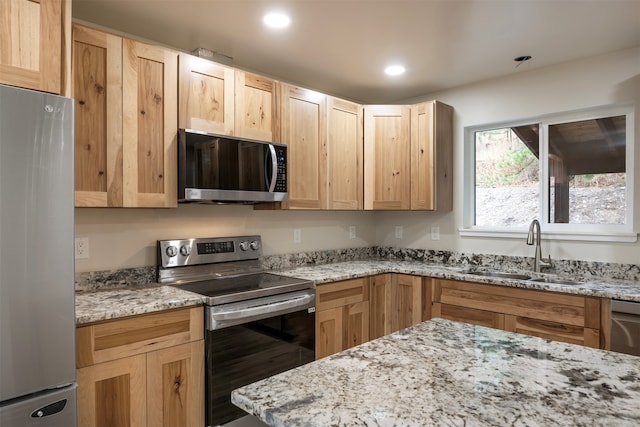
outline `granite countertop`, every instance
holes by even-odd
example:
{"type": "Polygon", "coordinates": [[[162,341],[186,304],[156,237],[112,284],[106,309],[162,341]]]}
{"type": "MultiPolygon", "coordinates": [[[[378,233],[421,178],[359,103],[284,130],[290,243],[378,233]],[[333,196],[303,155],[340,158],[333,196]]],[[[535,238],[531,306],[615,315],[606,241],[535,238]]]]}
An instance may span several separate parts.
{"type": "MultiPolygon", "coordinates": [[[[640,301],[640,282],[609,279],[583,279],[582,285],[568,285],[492,277],[478,276],[464,273],[469,267],[446,266],[413,261],[369,260],[342,262],[302,267],[274,272],[283,275],[311,280],[317,285],[319,284],[385,273],[400,273],[506,286],[626,300],[631,301],[640,301]]],[[[150,284],[146,286],[122,287],[111,290],[84,291],[76,293],[76,324],[84,324],[133,315],[175,308],[202,304],[202,299],[200,295],[173,287],[150,284]]],[[[533,276],[543,278],[544,274],[521,271],[533,276]]]]}
{"type": "Polygon", "coordinates": [[[77,292],[75,298],[76,325],[84,324],[140,314],[190,306],[201,305],[203,301],[200,295],[173,287],[151,284],[143,287],[120,288],[111,290],[103,290],[88,292],[77,292]]]}
{"type": "Polygon", "coordinates": [[[353,426],[422,426],[431,425],[462,426],[567,425],[640,426],[640,357],[556,342],[498,330],[440,319],[434,319],[238,389],[232,393],[232,402],[274,427],[353,426]]]}

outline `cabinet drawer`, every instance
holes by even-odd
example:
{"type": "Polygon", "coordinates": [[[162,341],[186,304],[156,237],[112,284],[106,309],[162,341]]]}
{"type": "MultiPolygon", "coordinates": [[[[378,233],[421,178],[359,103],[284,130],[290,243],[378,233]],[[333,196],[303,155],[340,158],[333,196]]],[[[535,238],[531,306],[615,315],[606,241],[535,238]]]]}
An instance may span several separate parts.
{"type": "Polygon", "coordinates": [[[316,291],[316,307],[318,311],[334,308],[369,300],[368,278],[354,279],[326,284],[318,285],[316,291]]]}
{"type": "MultiPolygon", "coordinates": [[[[489,285],[443,280],[438,280],[435,287],[434,301],[452,305],[507,314],[583,327],[585,326],[585,311],[590,308],[590,301],[585,297],[573,295],[489,285]]],[[[599,310],[592,310],[595,314],[599,310]]]]}
{"type": "Polygon", "coordinates": [[[472,324],[498,329],[504,329],[504,315],[500,313],[461,307],[445,304],[435,303],[433,307],[433,317],[438,317],[449,320],[472,324]]]}
{"type": "Polygon", "coordinates": [[[77,328],[77,364],[78,368],[160,349],[203,339],[203,307],[193,307],[136,316],[124,319],[104,322],[77,328]]]}
{"type": "Polygon", "coordinates": [[[507,315],[504,320],[505,324],[505,330],[552,340],[598,348],[599,346],[599,331],[595,329],[586,328],[542,320],[528,318],[517,316],[511,316],[507,315]]]}

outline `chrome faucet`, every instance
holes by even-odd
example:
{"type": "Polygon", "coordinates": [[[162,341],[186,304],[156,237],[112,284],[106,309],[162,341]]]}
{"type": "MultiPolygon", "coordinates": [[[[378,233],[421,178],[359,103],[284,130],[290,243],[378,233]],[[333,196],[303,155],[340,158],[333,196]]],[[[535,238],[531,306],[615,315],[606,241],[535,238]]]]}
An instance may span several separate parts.
{"type": "Polygon", "coordinates": [[[540,272],[542,267],[552,267],[550,255],[547,259],[542,258],[541,247],[541,231],[540,224],[538,220],[534,219],[531,223],[529,229],[526,242],[527,245],[533,245],[535,240],[536,245],[534,263],[534,272],[540,272]],[[534,233],[534,228],[535,230],[535,236],[534,233]]]}

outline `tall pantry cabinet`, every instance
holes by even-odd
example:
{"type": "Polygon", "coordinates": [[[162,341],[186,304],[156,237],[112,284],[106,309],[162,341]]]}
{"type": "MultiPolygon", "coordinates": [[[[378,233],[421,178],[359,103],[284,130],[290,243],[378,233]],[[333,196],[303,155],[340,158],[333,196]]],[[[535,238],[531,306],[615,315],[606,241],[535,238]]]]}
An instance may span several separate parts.
{"type": "Polygon", "coordinates": [[[142,43],[74,24],[73,39],[73,93],[76,103],[76,207],[173,207],[177,205],[176,186],[177,88],[177,53],[167,49],[142,43]]]}

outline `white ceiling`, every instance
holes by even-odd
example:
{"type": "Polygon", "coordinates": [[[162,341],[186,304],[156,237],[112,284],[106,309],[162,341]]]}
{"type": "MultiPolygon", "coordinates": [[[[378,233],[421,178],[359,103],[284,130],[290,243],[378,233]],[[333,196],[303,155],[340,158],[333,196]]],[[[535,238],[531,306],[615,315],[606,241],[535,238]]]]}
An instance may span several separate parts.
{"type": "Polygon", "coordinates": [[[368,104],[391,103],[424,95],[448,88],[575,59],[640,45],[640,0],[272,0],[209,0],[203,1],[173,0],[72,0],[74,18],[187,51],[202,47],[233,58],[233,66],[255,71],[306,87],[368,104]],[[275,9],[288,11],[292,19],[291,26],[284,32],[265,29],[261,21],[263,13],[275,9]],[[383,74],[383,67],[392,61],[404,63],[408,71],[403,77],[390,78],[383,74]],[[514,57],[530,54],[534,58],[516,68],[514,57]]]}

